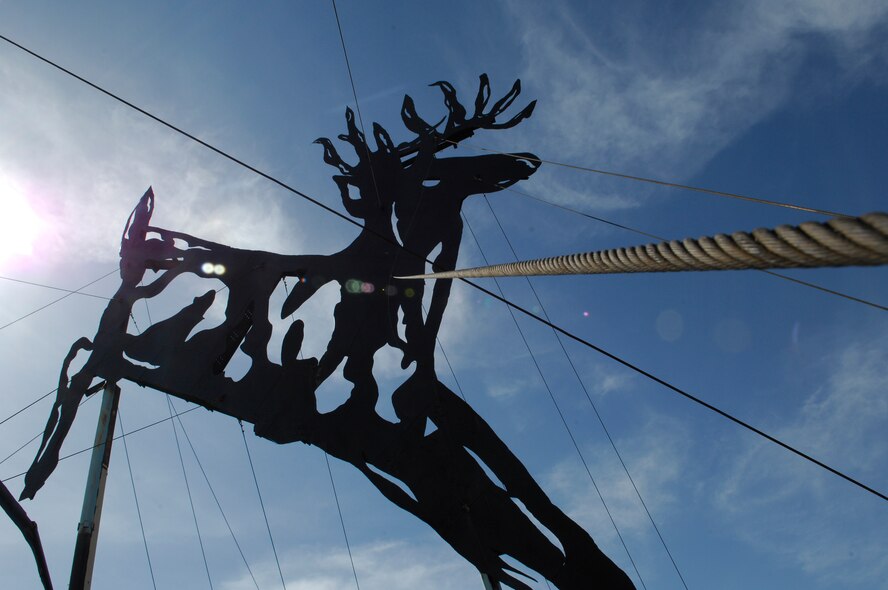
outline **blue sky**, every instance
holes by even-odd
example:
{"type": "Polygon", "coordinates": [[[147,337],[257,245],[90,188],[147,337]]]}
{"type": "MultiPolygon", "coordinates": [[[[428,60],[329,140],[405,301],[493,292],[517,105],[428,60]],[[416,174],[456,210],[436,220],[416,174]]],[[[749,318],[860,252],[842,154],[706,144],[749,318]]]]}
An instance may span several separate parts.
{"type": "MultiPolygon", "coordinates": [[[[533,117],[510,131],[480,134],[458,149],[462,156],[479,147],[535,153],[546,159],[682,182],[857,215],[886,208],[888,133],[888,7],[882,2],[549,2],[366,3],[341,0],[338,5],[364,121],[380,121],[399,142],[409,137],[397,114],[406,92],[431,119],[445,111],[434,81],[449,80],[470,103],[480,73],[488,72],[496,95],[522,78],[522,103],[539,100],[533,117]]],[[[755,272],[533,279],[551,320],[883,491],[888,489],[888,323],[885,312],[755,272]]],[[[340,208],[338,193],[314,139],[344,132],[343,111],[354,100],[329,2],[229,3],[1,2],[0,32],[328,204],[340,208]]],[[[114,270],[125,218],[149,184],[158,196],[154,224],[240,247],[291,253],[332,253],[354,239],[354,228],[5,44],[0,47],[0,173],[7,200],[25,198],[42,225],[31,252],[0,257],[1,276],[73,289],[114,270]]],[[[886,503],[765,442],[586,348],[565,344],[690,588],[885,588],[888,575],[886,503]]],[[[442,344],[466,397],[513,449],[556,502],[584,525],[604,550],[628,572],[632,568],[503,304],[457,284],[442,328],[442,344]]],[[[354,583],[322,453],[314,447],[276,445],[247,433],[288,589],[350,588],[354,583]]],[[[678,238],[817,219],[812,214],[645,185],[545,164],[520,191],[654,234],[678,238]]],[[[425,525],[390,505],[349,465],[331,462],[361,589],[481,587],[477,574],[425,525]]],[[[648,588],[682,587],[550,330],[523,318],[519,320],[648,588]]],[[[126,437],[157,587],[207,587],[170,422],[126,437]]],[[[3,417],[55,387],[61,361],[74,339],[94,334],[104,300],[76,295],[0,331],[3,417]]],[[[198,409],[181,418],[261,588],[281,586],[236,421],[198,409]]],[[[489,200],[519,255],[526,258],[643,243],[645,238],[503,191],[489,200]]],[[[114,446],[93,587],[151,588],[123,445],[114,446]]],[[[65,460],[26,510],[38,522],[56,585],[67,580],[88,455],[65,460]]],[[[182,451],[216,589],[254,587],[187,445],[182,451]]],[[[464,234],[460,265],[510,260],[511,254],[483,197],[472,197],[463,209],[481,245],[464,234]]],[[[886,305],[887,270],[850,268],[785,272],[790,276],[886,305]]],[[[0,523],[0,572],[23,588],[38,584],[28,550],[10,523],[0,523]]],[[[58,292],[0,279],[0,326],[62,296],[58,292]]],[[[121,415],[126,432],[168,416],[164,395],[124,383],[121,415]]],[[[307,353],[319,355],[329,336],[337,289],[327,287],[304,310],[307,353]]],[[[50,398],[0,426],[4,457],[42,429],[50,398]]],[[[62,453],[91,445],[98,402],[85,404],[62,453]]],[[[191,300],[196,281],[151,304],[154,322],[191,300]]],[[[376,371],[389,391],[403,379],[394,351],[379,352],[376,371]]],[[[522,278],[502,282],[507,297],[532,309],[538,304],[522,278]]],[[[3,479],[25,470],[37,449],[34,444],[0,465],[3,479]]],[[[318,392],[329,409],[342,402],[348,390],[340,377],[318,392]]],[[[107,298],[118,286],[113,275],[84,290],[107,298]]],[[[142,309],[135,319],[143,329],[150,320],[142,309]]],[[[392,416],[384,395],[378,411],[392,416]]],[[[21,478],[6,482],[18,494],[21,478]]],[[[442,381],[454,380],[441,364],[442,381]]]]}

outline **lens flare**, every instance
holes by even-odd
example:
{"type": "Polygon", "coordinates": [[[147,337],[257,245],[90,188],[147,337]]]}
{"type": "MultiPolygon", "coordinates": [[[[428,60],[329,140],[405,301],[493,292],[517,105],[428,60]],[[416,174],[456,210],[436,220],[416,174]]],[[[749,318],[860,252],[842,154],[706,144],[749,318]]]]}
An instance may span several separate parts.
{"type": "Polygon", "coordinates": [[[201,271],[206,275],[216,275],[220,276],[225,274],[226,268],[223,264],[208,262],[206,262],[201,265],[201,271]]]}

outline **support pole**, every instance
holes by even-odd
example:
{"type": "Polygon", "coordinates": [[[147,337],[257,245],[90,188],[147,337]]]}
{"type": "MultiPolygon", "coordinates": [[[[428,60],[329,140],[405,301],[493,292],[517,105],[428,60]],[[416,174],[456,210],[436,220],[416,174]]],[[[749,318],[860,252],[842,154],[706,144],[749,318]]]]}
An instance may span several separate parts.
{"type": "Polygon", "coordinates": [[[501,586],[498,581],[491,581],[487,574],[481,573],[482,582],[483,582],[485,590],[501,590],[501,586]]]}
{"type": "Polygon", "coordinates": [[[91,586],[91,582],[106,480],[115,426],[120,393],[120,388],[114,383],[106,383],[103,392],[103,396],[87,480],[81,516],[78,528],[69,586],[69,590],[88,590],[91,586]]]}

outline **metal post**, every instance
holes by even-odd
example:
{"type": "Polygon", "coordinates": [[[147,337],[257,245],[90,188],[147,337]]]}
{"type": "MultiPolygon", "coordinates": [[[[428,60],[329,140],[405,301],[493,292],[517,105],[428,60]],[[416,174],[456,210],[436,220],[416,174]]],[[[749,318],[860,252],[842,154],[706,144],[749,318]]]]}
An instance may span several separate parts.
{"type": "Polygon", "coordinates": [[[69,590],[88,590],[91,586],[91,581],[105,486],[120,394],[120,388],[114,383],[106,383],[103,392],[103,396],[87,480],[81,516],[78,528],[69,586],[69,590]]]}
{"type": "Polygon", "coordinates": [[[497,581],[491,581],[487,574],[481,573],[482,582],[483,582],[485,590],[501,590],[501,584],[497,581]]]}

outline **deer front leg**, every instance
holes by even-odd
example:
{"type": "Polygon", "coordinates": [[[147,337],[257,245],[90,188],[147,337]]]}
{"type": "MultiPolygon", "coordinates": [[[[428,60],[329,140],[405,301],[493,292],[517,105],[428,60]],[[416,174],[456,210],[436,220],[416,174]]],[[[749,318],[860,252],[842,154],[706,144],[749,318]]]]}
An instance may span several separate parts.
{"type": "MultiPolygon", "coordinates": [[[[424,362],[428,362],[428,369],[434,369],[434,348],[436,340],[447,304],[452,285],[452,279],[437,280],[433,288],[432,296],[425,324],[422,342],[423,348],[419,358],[424,362]]],[[[435,272],[455,269],[462,230],[461,223],[459,228],[451,235],[443,240],[441,250],[432,265],[435,272]]]]}

